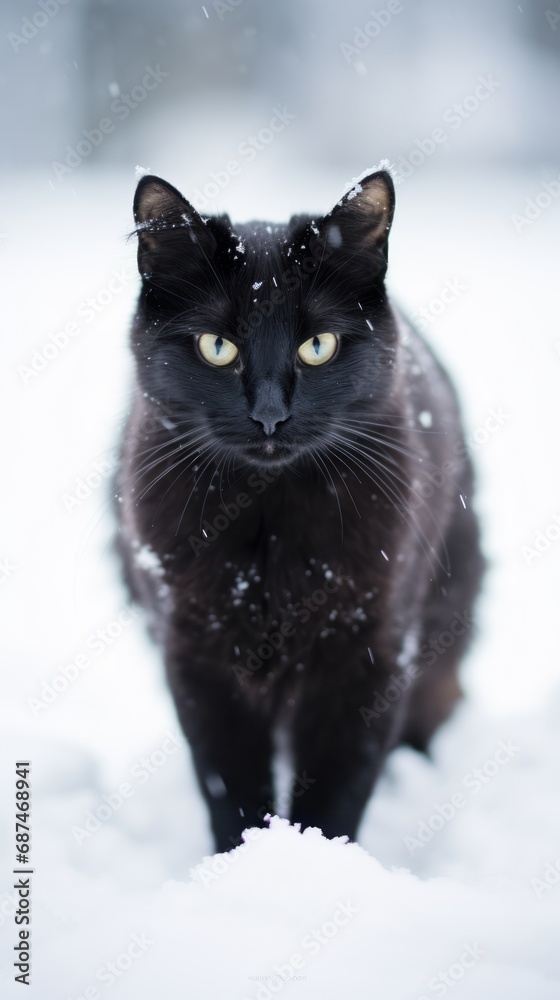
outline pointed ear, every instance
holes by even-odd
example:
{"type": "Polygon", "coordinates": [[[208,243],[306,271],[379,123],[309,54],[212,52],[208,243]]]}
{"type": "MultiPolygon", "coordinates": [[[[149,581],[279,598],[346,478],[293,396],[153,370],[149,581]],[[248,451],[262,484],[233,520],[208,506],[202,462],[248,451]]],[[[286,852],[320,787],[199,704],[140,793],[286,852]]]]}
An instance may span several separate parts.
{"type": "Polygon", "coordinates": [[[394,213],[395,199],[394,185],[390,174],[384,170],[380,170],[361,178],[324,219],[321,228],[328,246],[332,249],[340,249],[354,255],[360,252],[360,256],[370,253],[375,266],[376,275],[384,276],[388,261],[388,239],[394,213]]]}
{"type": "Polygon", "coordinates": [[[211,231],[195,209],[183,197],[177,189],[158,177],[146,175],[139,181],[135,195],[133,209],[139,243],[138,250],[138,266],[142,274],[165,269],[167,263],[173,263],[173,257],[179,255],[182,265],[187,257],[207,258],[213,255],[216,249],[216,241],[211,231]]]}

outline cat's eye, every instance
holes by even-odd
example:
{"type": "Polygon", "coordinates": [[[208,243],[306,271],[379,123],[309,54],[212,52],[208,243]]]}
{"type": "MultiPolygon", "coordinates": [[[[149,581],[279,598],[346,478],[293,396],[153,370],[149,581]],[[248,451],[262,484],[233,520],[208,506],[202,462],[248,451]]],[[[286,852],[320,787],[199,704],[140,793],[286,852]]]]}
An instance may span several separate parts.
{"type": "Polygon", "coordinates": [[[334,356],[338,346],[338,339],[334,334],[328,333],[323,333],[315,336],[304,342],[298,349],[298,357],[304,364],[316,366],[324,364],[334,356]]]}
{"type": "Polygon", "coordinates": [[[219,366],[226,366],[232,364],[238,356],[239,352],[237,347],[230,341],[223,337],[212,334],[203,334],[198,339],[198,348],[203,358],[212,365],[219,366]]]}

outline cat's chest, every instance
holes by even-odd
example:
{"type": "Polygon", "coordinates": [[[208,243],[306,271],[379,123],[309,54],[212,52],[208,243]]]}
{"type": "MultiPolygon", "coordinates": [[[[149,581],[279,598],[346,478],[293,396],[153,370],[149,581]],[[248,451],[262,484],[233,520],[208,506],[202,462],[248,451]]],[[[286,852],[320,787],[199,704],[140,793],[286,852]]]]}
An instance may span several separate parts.
{"type": "Polygon", "coordinates": [[[136,525],[138,535],[158,556],[156,571],[149,561],[136,559],[136,567],[146,579],[156,614],[179,616],[190,629],[218,637],[236,627],[248,636],[279,629],[286,622],[295,624],[298,635],[308,634],[307,624],[326,635],[343,626],[355,631],[382,608],[385,593],[398,566],[394,535],[395,511],[369,490],[335,493],[327,484],[302,478],[287,482],[282,476],[258,475],[224,490],[205,489],[193,496],[182,518],[180,533],[175,534],[177,521],[171,510],[136,525]]]}
{"type": "MultiPolygon", "coordinates": [[[[276,632],[283,627],[301,637],[314,633],[335,634],[340,627],[356,632],[377,613],[387,588],[392,568],[379,550],[373,525],[380,523],[383,536],[382,518],[373,516],[370,525],[344,509],[340,510],[335,497],[309,495],[298,504],[268,503],[238,516],[228,522],[207,517],[205,546],[199,549],[194,559],[187,559],[175,589],[177,599],[187,613],[190,624],[218,635],[234,626],[248,636],[276,632]]],[[[385,548],[390,551],[391,542],[387,534],[385,548]]],[[[230,501],[229,514],[235,514],[230,501]]]]}
{"type": "Polygon", "coordinates": [[[285,651],[298,649],[319,634],[324,640],[344,630],[356,633],[375,617],[384,585],[370,568],[367,574],[355,573],[349,559],[330,558],[324,549],[319,558],[311,554],[312,548],[299,549],[273,533],[254,548],[243,548],[222,562],[215,552],[215,560],[197,568],[196,574],[187,574],[174,590],[178,611],[189,631],[215,637],[218,644],[223,636],[237,635],[241,649],[250,648],[264,636],[275,636],[285,651]]]}

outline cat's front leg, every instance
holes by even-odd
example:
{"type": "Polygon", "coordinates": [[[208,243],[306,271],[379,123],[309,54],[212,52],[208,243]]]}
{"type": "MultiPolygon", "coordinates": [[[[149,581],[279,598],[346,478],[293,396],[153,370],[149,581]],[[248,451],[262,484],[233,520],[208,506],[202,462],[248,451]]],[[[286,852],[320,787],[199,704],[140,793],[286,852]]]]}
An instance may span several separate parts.
{"type": "Polygon", "coordinates": [[[315,662],[309,664],[303,696],[298,704],[292,727],[292,751],[296,778],[292,790],[291,820],[305,826],[319,826],[326,837],[345,835],[355,841],[364,809],[388,753],[398,741],[409,696],[405,684],[397,702],[388,703],[386,711],[372,712],[376,694],[385,691],[396,674],[378,660],[372,665],[365,643],[363,661],[359,666],[354,663],[347,669],[348,652],[340,645],[331,643],[328,652],[317,652],[315,662]]]}
{"type": "Polygon", "coordinates": [[[241,833],[245,828],[263,825],[263,816],[270,811],[273,798],[271,767],[272,749],[269,726],[264,718],[241,697],[230,672],[218,659],[218,652],[209,648],[203,654],[181,641],[170,641],[166,661],[168,677],[180,722],[190,745],[194,766],[202,794],[208,806],[217,852],[230,850],[241,842],[241,833]]]}

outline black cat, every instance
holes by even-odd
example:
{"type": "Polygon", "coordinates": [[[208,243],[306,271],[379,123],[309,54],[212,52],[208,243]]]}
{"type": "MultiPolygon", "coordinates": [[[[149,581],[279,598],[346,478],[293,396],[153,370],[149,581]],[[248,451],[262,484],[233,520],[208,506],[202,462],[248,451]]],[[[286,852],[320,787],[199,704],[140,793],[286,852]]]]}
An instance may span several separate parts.
{"type": "Polygon", "coordinates": [[[270,762],[280,741],[288,748],[294,777],[290,819],[321,828],[326,836],[356,836],[362,812],[388,752],[401,741],[423,749],[460,694],[456,669],[471,634],[472,610],[482,571],[478,526],[472,510],[472,475],[453,386],[427,346],[388,303],[384,282],[395,191],[389,174],[378,170],[356,184],[325,218],[294,216],[287,225],[255,223],[233,227],[227,215],[203,219],[174,187],[147,175],[138,184],[134,207],[142,288],[131,339],[136,362],[135,397],[125,433],[118,485],[119,545],[132,594],[149,612],[153,634],[162,648],[179,718],[190,743],[200,787],[208,804],[217,850],[231,849],[247,826],[259,825],[275,804],[270,762]]]}

